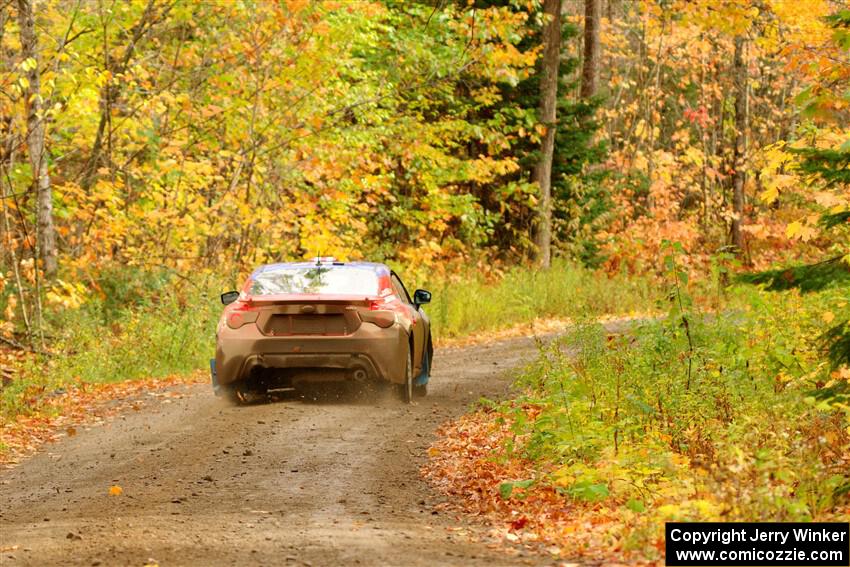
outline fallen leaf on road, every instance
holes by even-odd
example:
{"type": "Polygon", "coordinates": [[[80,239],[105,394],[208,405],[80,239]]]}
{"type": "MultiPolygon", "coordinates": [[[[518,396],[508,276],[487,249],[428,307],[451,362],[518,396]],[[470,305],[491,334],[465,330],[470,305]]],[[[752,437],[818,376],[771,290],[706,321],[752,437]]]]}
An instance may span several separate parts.
{"type": "Polygon", "coordinates": [[[187,384],[198,383],[208,380],[205,373],[199,371],[186,375],[175,374],[166,377],[135,380],[117,383],[99,384],[82,383],[67,386],[60,394],[33,396],[27,400],[28,412],[14,416],[0,416],[0,465],[19,462],[22,457],[30,455],[43,445],[58,440],[64,431],[69,437],[77,433],[80,427],[89,430],[92,425],[102,425],[125,409],[130,408],[138,411],[143,407],[137,397],[156,391],[187,384]]]}
{"type": "Polygon", "coordinates": [[[118,496],[122,494],[123,493],[123,489],[119,486],[118,485],[114,485],[109,488],[109,495],[112,496],[118,496]]]}

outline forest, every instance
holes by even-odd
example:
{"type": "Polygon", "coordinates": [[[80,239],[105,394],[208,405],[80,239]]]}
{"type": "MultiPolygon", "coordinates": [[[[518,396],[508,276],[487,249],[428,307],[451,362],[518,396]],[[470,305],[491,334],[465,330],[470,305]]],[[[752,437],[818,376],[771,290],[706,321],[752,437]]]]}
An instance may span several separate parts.
{"type": "Polygon", "coordinates": [[[421,474],[460,511],[490,518],[508,545],[546,545],[552,556],[647,562],[662,561],[664,520],[848,520],[850,508],[850,5],[839,0],[247,0],[0,0],[0,461],[16,462],[54,435],[65,417],[146,384],[203,381],[219,311],[218,294],[237,285],[260,264],[323,256],[384,262],[435,293],[430,312],[438,347],[559,328],[560,338],[540,348],[531,367],[516,370],[510,399],[484,399],[473,411],[443,425],[421,474]],[[608,324],[619,317],[633,321],[626,329],[608,324]]]}

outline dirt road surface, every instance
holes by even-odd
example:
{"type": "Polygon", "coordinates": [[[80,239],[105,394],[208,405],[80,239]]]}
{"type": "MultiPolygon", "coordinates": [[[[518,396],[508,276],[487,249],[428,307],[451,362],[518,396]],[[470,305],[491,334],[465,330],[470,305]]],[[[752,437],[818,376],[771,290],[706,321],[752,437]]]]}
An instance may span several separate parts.
{"type": "Polygon", "coordinates": [[[0,548],[1,566],[100,565],[248,565],[516,565],[548,563],[544,557],[520,554],[511,556],[487,543],[485,530],[434,508],[441,500],[418,475],[437,425],[459,415],[481,396],[502,397],[510,381],[510,371],[535,353],[534,341],[524,338],[437,351],[429,396],[408,407],[389,395],[368,398],[345,396],[308,401],[292,396],[257,405],[235,407],[213,397],[209,386],[178,387],[171,397],[152,397],[141,408],[46,447],[41,453],[11,469],[0,472],[0,548]],[[112,485],[123,488],[120,496],[108,495],[112,485]]]}

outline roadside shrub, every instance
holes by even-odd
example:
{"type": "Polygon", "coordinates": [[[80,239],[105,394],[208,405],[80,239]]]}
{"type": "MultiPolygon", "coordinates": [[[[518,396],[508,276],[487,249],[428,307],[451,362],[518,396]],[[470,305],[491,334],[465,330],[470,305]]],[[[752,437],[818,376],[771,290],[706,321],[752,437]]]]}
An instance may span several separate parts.
{"type": "Polygon", "coordinates": [[[846,306],[848,288],[837,288],[816,294],[780,293],[746,289],[733,289],[729,309],[719,313],[700,313],[691,307],[680,279],[668,298],[672,306],[666,317],[637,323],[612,333],[596,322],[585,322],[565,337],[542,349],[539,358],[518,380],[523,395],[500,406],[513,434],[504,442],[502,458],[533,462],[531,476],[577,505],[602,503],[630,518],[620,524],[625,545],[639,546],[658,537],[663,520],[704,521],[718,520],[801,521],[847,517],[850,506],[850,408],[838,397],[823,395],[850,378],[846,369],[831,370],[819,348],[818,339],[833,315],[828,306],[846,306]]]}
{"type": "Polygon", "coordinates": [[[81,308],[59,310],[46,314],[45,333],[52,355],[40,355],[29,360],[12,383],[0,393],[0,415],[9,416],[37,411],[42,398],[62,389],[69,384],[114,382],[133,379],[160,377],[177,373],[187,373],[206,366],[214,348],[214,331],[221,307],[217,297],[224,285],[219,277],[205,276],[191,282],[165,274],[145,274],[134,272],[122,278],[106,278],[99,287],[104,293],[94,294],[81,308]],[[125,302],[112,294],[124,294],[125,302]]]}

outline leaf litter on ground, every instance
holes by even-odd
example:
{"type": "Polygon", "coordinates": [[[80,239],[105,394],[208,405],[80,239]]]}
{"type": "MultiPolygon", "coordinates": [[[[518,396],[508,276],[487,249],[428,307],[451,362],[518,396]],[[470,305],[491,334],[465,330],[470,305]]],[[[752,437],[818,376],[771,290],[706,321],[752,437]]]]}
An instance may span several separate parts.
{"type": "Polygon", "coordinates": [[[105,422],[122,412],[137,411],[150,399],[165,401],[185,395],[174,388],[178,386],[203,382],[208,379],[201,370],[185,375],[177,374],[164,377],[100,384],[85,383],[68,386],[56,394],[40,398],[34,411],[11,418],[0,418],[0,465],[14,465],[35,452],[44,445],[65,437],[75,436],[81,428],[94,426],[105,422]]]}

